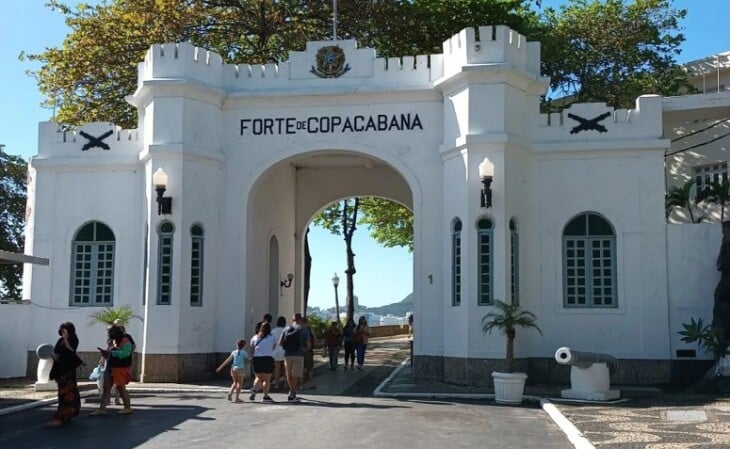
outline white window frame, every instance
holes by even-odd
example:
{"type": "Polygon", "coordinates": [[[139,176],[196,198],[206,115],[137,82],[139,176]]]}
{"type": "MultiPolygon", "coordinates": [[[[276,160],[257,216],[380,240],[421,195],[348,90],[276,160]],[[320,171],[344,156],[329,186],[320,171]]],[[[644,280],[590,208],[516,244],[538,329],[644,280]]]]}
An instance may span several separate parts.
{"type": "Polygon", "coordinates": [[[712,163],[693,167],[693,173],[695,180],[696,192],[700,192],[705,188],[710,186],[714,183],[720,183],[724,180],[728,180],[728,165],[726,161],[720,161],[712,163]]]}
{"type": "Polygon", "coordinates": [[[191,261],[190,284],[190,306],[202,307],[203,303],[203,288],[204,284],[203,280],[204,270],[204,229],[202,225],[196,224],[191,227],[191,261]],[[201,234],[194,234],[195,228],[199,228],[201,234]],[[193,290],[197,286],[197,293],[193,290]]]}
{"type": "Polygon", "coordinates": [[[454,221],[453,226],[451,243],[452,249],[452,306],[456,307],[461,305],[462,270],[462,236],[461,238],[462,224],[458,218],[454,221]]]}
{"type": "Polygon", "coordinates": [[[493,304],[493,248],[494,242],[493,223],[490,219],[483,217],[478,220],[477,225],[477,282],[478,286],[477,305],[482,306],[488,306],[493,304]],[[482,222],[487,222],[489,227],[482,227],[482,222]]]}
{"type": "Polygon", "coordinates": [[[115,240],[113,231],[106,225],[98,221],[92,221],[79,228],[74,236],[72,247],[72,252],[70,276],[70,287],[69,306],[89,306],[112,307],[114,302],[115,240]],[[102,241],[97,239],[97,226],[105,226],[112,235],[113,240],[102,241]],[[77,240],[80,232],[88,226],[92,226],[92,240],[85,241],[77,240]]]}
{"type": "Polygon", "coordinates": [[[515,220],[510,220],[510,279],[511,299],[513,304],[519,304],[519,235],[515,220]]]}
{"type": "Polygon", "coordinates": [[[158,267],[157,286],[157,296],[156,305],[172,305],[173,258],[175,225],[170,222],[162,222],[158,228],[158,258],[157,263],[158,267]],[[165,225],[170,225],[173,229],[169,232],[161,230],[165,225]],[[164,253],[169,247],[169,254],[164,253]],[[166,293],[162,291],[166,289],[166,293]]]}
{"type": "Polygon", "coordinates": [[[592,212],[584,212],[570,219],[564,228],[562,236],[563,266],[563,307],[567,309],[618,309],[617,280],[617,265],[616,232],[611,222],[599,214],[592,212]],[[611,230],[612,235],[592,234],[588,224],[590,215],[594,215],[605,222],[611,230]],[[586,222],[586,235],[565,235],[567,226],[578,218],[584,218],[586,222]],[[610,296],[606,294],[606,289],[610,289],[610,296]],[[594,301],[598,298],[602,298],[598,304],[594,301]],[[611,298],[608,304],[606,298],[611,298]],[[601,290],[596,294],[596,289],[601,290]]]}

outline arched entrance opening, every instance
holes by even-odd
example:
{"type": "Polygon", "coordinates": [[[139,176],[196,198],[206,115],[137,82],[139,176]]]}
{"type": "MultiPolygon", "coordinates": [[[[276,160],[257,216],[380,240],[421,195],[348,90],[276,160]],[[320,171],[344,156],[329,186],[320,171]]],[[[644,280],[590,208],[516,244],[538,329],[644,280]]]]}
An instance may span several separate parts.
{"type": "MultiPolygon", "coordinates": [[[[345,198],[360,197],[376,197],[390,199],[414,211],[414,190],[404,174],[387,161],[368,153],[345,150],[308,151],[273,162],[257,176],[250,190],[246,212],[246,267],[245,280],[247,333],[251,332],[256,322],[266,313],[276,312],[288,318],[294,313],[304,311],[305,279],[305,233],[313,218],[328,205],[345,198]],[[291,283],[286,281],[288,272],[294,275],[291,283]]],[[[339,270],[341,278],[346,267],[344,242],[338,253],[331,256],[341,259],[339,270]]],[[[418,256],[418,246],[414,244],[413,263],[415,267],[418,256]]],[[[413,274],[407,281],[413,286],[413,274]]],[[[368,234],[364,228],[360,234],[368,234]]]]}
{"type": "MultiPolygon", "coordinates": [[[[364,315],[373,326],[400,316],[400,325],[405,323],[407,313],[412,312],[412,308],[401,310],[401,306],[385,307],[406,299],[412,304],[413,278],[412,229],[413,215],[411,210],[396,201],[381,197],[358,197],[340,199],[325,206],[315,213],[302,232],[306,235],[305,252],[311,253],[310,274],[311,290],[304,289],[304,306],[308,313],[326,320],[331,320],[338,316],[342,320],[346,317],[364,315]]],[[[308,263],[305,257],[305,274],[308,263]]]]}

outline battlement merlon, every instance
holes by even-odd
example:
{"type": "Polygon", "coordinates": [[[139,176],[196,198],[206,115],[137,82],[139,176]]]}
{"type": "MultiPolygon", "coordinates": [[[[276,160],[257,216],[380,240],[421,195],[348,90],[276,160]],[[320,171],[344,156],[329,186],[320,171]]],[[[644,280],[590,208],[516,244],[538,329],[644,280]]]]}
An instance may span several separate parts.
{"type": "Polygon", "coordinates": [[[449,76],[461,70],[463,66],[478,64],[506,64],[515,69],[526,72],[535,77],[540,78],[540,42],[528,42],[524,36],[506,26],[498,25],[496,26],[483,26],[476,28],[472,27],[463,29],[457,34],[443,42],[443,52],[445,72],[445,76],[449,76]]]}
{"type": "Polygon", "coordinates": [[[138,89],[142,87],[145,80],[182,79],[220,88],[223,84],[223,61],[221,56],[217,53],[195,46],[188,42],[153,44],[146,54],[143,62],[138,65],[138,89]]]}

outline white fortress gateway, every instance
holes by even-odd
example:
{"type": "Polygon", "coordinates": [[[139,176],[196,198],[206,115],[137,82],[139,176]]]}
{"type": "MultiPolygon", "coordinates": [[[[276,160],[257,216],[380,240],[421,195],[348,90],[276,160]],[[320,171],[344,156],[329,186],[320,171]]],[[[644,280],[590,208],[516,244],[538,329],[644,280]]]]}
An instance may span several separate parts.
{"type": "Polygon", "coordinates": [[[22,374],[35,372],[35,346],[55,341],[58,322],[76,322],[83,352],[91,362],[106,336],[102,326],[88,326],[88,316],[99,307],[129,305],[144,321],[133,320],[127,328],[138,342],[137,368],[142,381],[180,381],[207,378],[238,336],[251,336],[254,324],[265,312],[289,317],[303,306],[303,235],[312,218],[329,203],[352,196],[379,196],[402,203],[414,212],[415,367],[420,375],[477,385],[491,384],[490,371],[501,366],[506,347],[503,335],[483,335],[481,320],[496,299],[516,301],[537,315],[542,332],[518,331],[515,349],[519,368],[528,372],[532,382],[567,381],[568,369],[557,365],[551,357],[560,346],[611,354],[621,361],[613,382],[641,384],[669,382],[679,373],[684,357],[710,358],[695,347],[681,342],[677,332],[691,316],[711,317],[712,293],[719,277],[713,266],[720,243],[720,225],[688,231],[666,225],[664,155],[671,143],[662,136],[663,98],[653,95],[638,97],[634,110],[614,110],[603,104],[577,104],[560,114],[540,115],[539,104],[549,82],[540,73],[540,46],[504,26],[465,29],[444,43],[443,54],[383,59],[351,40],[310,42],[305,51],[292,53],[289,62],[259,66],[223,64],[220,55],[183,43],[152,46],[139,67],[138,88],[127,99],[138,109],[139,128],[124,131],[109,123],[92,123],[71,131],[50,122],[40,124],[38,155],[30,163],[26,252],[50,259],[50,266],[25,265],[24,296],[31,304],[13,306],[3,365],[22,374]]]}

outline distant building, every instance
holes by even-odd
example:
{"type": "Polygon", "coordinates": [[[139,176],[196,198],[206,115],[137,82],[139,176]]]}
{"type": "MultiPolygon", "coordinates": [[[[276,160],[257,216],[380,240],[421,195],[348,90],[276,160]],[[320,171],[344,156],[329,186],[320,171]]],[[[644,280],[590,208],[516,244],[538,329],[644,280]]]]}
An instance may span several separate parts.
{"type": "MultiPolygon", "coordinates": [[[[671,146],[668,151],[666,161],[666,174],[668,187],[682,185],[689,180],[693,180],[692,198],[701,190],[713,183],[728,179],[728,162],[730,156],[730,50],[685,64],[691,83],[701,92],[697,94],[663,98],[663,124],[665,137],[671,140],[671,146]]],[[[704,222],[720,222],[721,205],[703,203],[693,207],[695,221],[704,216],[704,222]]],[[[686,223],[690,221],[688,210],[674,208],[669,217],[670,223],[686,223]]],[[[730,219],[730,214],[725,210],[725,220],[730,219]]]]}

